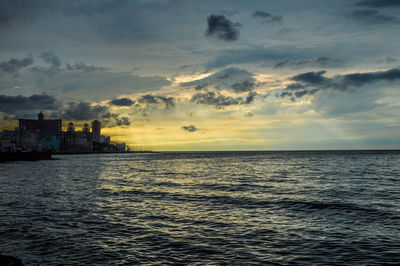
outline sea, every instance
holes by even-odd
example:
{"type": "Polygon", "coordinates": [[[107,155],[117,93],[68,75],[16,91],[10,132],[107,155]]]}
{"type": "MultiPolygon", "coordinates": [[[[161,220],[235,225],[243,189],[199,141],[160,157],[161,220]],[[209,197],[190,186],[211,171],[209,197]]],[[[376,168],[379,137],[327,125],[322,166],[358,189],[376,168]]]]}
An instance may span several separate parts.
{"type": "Polygon", "coordinates": [[[400,258],[400,151],[271,151],[267,152],[172,152],[150,153],[72,155],[56,155],[57,160],[30,162],[0,163],[0,254],[18,257],[26,265],[157,265],[161,264],[198,265],[398,265],[400,258]]]}

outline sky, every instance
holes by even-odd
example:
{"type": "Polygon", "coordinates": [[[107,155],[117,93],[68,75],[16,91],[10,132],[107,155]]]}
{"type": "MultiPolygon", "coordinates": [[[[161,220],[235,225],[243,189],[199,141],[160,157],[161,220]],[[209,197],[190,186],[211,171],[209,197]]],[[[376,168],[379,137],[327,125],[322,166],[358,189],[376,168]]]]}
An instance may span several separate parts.
{"type": "Polygon", "coordinates": [[[110,135],[112,141],[127,143],[135,148],[159,151],[172,150],[306,150],[341,149],[400,149],[400,0],[245,0],[102,0],[0,0],[0,129],[14,129],[19,118],[35,118],[40,110],[49,118],[62,118],[65,127],[71,120],[78,129],[86,122],[96,119],[102,121],[102,134],[110,135]]]}

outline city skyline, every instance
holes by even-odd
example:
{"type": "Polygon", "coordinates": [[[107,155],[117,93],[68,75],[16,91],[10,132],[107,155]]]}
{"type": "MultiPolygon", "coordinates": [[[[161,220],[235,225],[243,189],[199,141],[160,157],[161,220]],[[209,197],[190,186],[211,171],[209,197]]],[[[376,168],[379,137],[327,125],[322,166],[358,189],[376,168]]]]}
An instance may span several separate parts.
{"type": "Polygon", "coordinates": [[[0,152],[12,153],[19,152],[46,152],[67,154],[86,153],[99,153],[122,152],[130,151],[130,146],[127,147],[125,143],[111,142],[111,136],[106,136],[101,134],[101,122],[97,120],[93,120],[91,129],[88,123],[83,124],[82,129],[77,129],[72,121],[68,122],[67,126],[63,126],[62,119],[47,119],[43,113],[39,112],[36,119],[28,119],[22,118],[18,119],[18,126],[13,130],[6,130],[0,131],[0,152]]]}
{"type": "Polygon", "coordinates": [[[313,0],[285,1],[193,1],[189,0],[61,1],[18,1],[5,0],[0,15],[0,131],[16,127],[19,117],[32,118],[41,110],[49,118],[70,121],[80,127],[94,120],[102,121],[102,131],[116,141],[156,151],[173,150],[271,150],[400,149],[400,51],[398,47],[400,28],[400,1],[386,0],[317,1],[313,0]]]}

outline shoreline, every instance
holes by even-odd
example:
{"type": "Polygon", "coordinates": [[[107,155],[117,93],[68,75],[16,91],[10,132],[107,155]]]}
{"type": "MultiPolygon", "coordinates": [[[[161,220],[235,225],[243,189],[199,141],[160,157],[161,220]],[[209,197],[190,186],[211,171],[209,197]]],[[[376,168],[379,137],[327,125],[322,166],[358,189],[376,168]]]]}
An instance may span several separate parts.
{"type": "Polygon", "coordinates": [[[35,152],[37,151],[29,152],[25,152],[17,151],[15,152],[0,152],[0,163],[12,162],[21,161],[28,161],[51,160],[58,160],[58,158],[53,158],[52,155],[76,155],[99,154],[120,154],[143,153],[156,153],[151,151],[129,151],[121,152],[123,151],[103,152],[102,151],[96,152],[46,152],[48,151],[42,152],[35,152]]]}
{"type": "Polygon", "coordinates": [[[50,152],[24,152],[18,151],[16,152],[0,152],[0,163],[8,162],[21,161],[30,161],[49,160],[56,160],[50,156],[54,155],[50,152]]]}
{"type": "Polygon", "coordinates": [[[51,154],[54,155],[72,155],[97,154],[122,154],[139,153],[156,153],[158,152],[148,151],[115,151],[109,152],[101,151],[98,151],[94,152],[55,152],[51,154]]]}

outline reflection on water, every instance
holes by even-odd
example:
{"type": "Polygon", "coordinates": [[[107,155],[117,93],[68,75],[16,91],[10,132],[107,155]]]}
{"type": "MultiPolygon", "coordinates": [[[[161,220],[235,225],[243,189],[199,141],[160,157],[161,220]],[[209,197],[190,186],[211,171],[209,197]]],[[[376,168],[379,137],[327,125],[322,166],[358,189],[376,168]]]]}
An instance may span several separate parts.
{"type": "Polygon", "coordinates": [[[348,263],[367,264],[397,262],[400,243],[400,152],[221,152],[217,153],[179,153],[58,156],[60,160],[52,161],[7,163],[0,165],[0,253],[17,256],[26,264],[65,264],[204,263],[302,263],[307,264],[348,263]]]}

